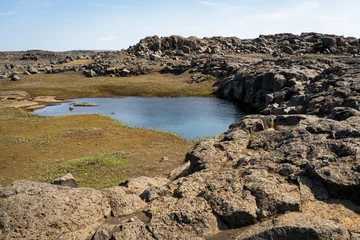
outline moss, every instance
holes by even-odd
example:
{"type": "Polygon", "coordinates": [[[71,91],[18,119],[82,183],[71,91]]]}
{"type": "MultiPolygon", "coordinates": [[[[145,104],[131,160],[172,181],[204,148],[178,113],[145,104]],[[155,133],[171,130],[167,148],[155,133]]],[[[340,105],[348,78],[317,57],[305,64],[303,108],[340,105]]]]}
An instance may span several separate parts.
{"type": "Polygon", "coordinates": [[[109,153],[104,153],[96,156],[72,159],[59,164],[47,172],[45,179],[48,182],[64,175],[71,172],[78,182],[80,187],[90,187],[98,189],[116,186],[122,181],[126,179],[125,171],[124,170],[128,162],[125,158],[125,154],[122,152],[113,152],[109,153]]]}

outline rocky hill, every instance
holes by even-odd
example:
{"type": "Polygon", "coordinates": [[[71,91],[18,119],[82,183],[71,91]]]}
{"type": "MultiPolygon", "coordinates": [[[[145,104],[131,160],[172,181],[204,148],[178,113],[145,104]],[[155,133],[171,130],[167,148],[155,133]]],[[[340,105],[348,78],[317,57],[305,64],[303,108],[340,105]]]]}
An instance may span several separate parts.
{"type": "MultiPolygon", "coordinates": [[[[285,34],[270,35],[248,40],[219,37],[199,39],[194,37],[186,38],[175,36],[159,38],[155,36],[143,39],[136,45],[120,53],[111,53],[126,55],[127,63],[140,65],[161,64],[163,73],[174,74],[191,73],[195,83],[210,75],[217,79],[217,95],[240,104],[250,114],[232,124],[227,132],[216,137],[200,141],[187,153],[183,164],[169,174],[168,179],[142,177],[126,181],[113,188],[98,190],[77,187],[70,175],[54,183],[58,185],[25,181],[19,181],[0,189],[0,239],[90,239],[99,240],[122,239],[287,239],[360,239],[360,80],[359,39],[305,32],[301,35],[285,34]]],[[[123,64],[109,55],[92,64],[98,68],[84,66],[85,71],[95,71],[94,75],[108,74],[108,68],[123,64]]],[[[123,69],[115,67],[112,74],[120,74],[123,69]]]]}
{"type": "Polygon", "coordinates": [[[265,35],[261,35],[257,38],[253,39],[240,39],[236,37],[218,37],[204,38],[200,39],[196,37],[185,38],[180,36],[160,37],[157,36],[147,37],[143,39],[137,44],[126,51],[133,53],[139,56],[143,56],[148,52],[160,52],[168,55],[201,54],[207,53],[212,54],[241,53],[248,54],[253,53],[270,54],[279,55],[283,53],[288,54],[316,54],[320,53],[329,54],[359,54],[359,39],[351,37],[313,33],[303,33],[300,35],[288,34],[265,35]]]}

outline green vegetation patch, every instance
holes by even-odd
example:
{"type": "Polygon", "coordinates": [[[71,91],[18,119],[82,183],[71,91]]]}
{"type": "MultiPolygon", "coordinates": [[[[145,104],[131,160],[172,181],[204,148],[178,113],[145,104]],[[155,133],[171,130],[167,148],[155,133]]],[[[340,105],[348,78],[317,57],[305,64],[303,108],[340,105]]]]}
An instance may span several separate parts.
{"type": "Polygon", "coordinates": [[[61,163],[49,170],[45,178],[47,182],[49,182],[70,172],[75,178],[79,184],[80,187],[91,187],[97,189],[99,189],[116,186],[122,181],[126,180],[126,170],[128,162],[125,158],[124,152],[112,152],[108,153],[104,153],[96,156],[72,159],[61,163]]]}
{"type": "Polygon", "coordinates": [[[31,113],[23,109],[17,108],[0,108],[0,120],[14,120],[25,119],[36,118],[40,118],[39,116],[31,114],[31,113]]]}

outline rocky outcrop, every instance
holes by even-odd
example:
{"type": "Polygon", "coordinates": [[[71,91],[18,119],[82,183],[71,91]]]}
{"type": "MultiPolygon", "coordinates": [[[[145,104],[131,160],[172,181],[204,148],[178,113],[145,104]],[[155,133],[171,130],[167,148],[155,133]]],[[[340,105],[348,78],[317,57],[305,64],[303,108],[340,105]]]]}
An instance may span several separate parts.
{"type": "Polygon", "coordinates": [[[81,188],[72,188],[40,183],[25,181],[17,181],[12,184],[0,190],[0,239],[13,239],[17,238],[30,239],[47,239],[51,238],[62,239],[68,239],[69,235],[81,237],[91,236],[99,226],[99,222],[110,215],[110,207],[105,196],[93,189],[81,188]]]}
{"type": "Polygon", "coordinates": [[[84,75],[88,77],[103,76],[114,75],[112,76],[123,77],[135,76],[139,75],[148,74],[154,71],[153,67],[151,67],[151,61],[141,60],[131,60],[125,59],[121,62],[117,61],[99,59],[94,61],[94,62],[83,67],[85,70],[84,75]]]}
{"type": "Polygon", "coordinates": [[[249,64],[237,70],[235,74],[232,74],[219,80],[217,94],[220,97],[238,102],[246,111],[250,112],[266,114],[308,114],[326,117],[331,117],[338,120],[343,120],[348,117],[357,115],[360,108],[358,103],[359,99],[359,94],[358,87],[360,78],[357,70],[360,63],[359,59],[355,58],[332,58],[331,60],[324,58],[299,57],[294,59],[265,59],[256,63],[249,64]]]}
{"type": "Polygon", "coordinates": [[[360,230],[360,199],[356,193],[360,191],[360,175],[358,158],[360,129],[360,116],[353,116],[341,121],[306,115],[250,115],[233,124],[227,132],[214,138],[201,141],[190,150],[186,157],[187,163],[169,175],[172,179],[142,177],[129,180],[114,188],[99,190],[67,187],[23,181],[19,181],[0,190],[1,215],[0,219],[1,239],[20,237],[31,239],[45,239],[50,235],[60,239],[75,238],[79,236],[91,236],[95,239],[194,239],[214,238],[225,231],[240,230],[232,235],[232,239],[276,239],[282,237],[288,239],[355,239],[360,230]],[[145,213],[146,217],[139,216],[145,213]]]}
{"type": "Polygon", "coordinates": [[[275,218],[246,229],[241,235],[236,238],[236,240],[244,240],[267,239],[300,239],[313,240],[344,239],[351,240],[351,236],[345,227],[340,224],[322,219],[316,216],[301,214],[286,214],[286,215],[275,218]]]}
{"type": "Polygon", "coordinates": [[[283,33],[285,34],[265,35],[261,35],[257,38],[253,39],[240,39],[236,37],[218,37],[204,38],[200,39],[196,37],[189,37],[187,38],[179,36],[160,37],[156,36],[147,37],[143,39],[137,44],[127,49],[127,52],[144,57],[149,57],[153,53],[159,53],[165,56],[183,56],[189,54],[214,54],[243,53],[248,54],[252,53],[265,54],[272,54],[276,56],[283,54],[293,55],[294,54],[312,54],[316,53],[331,54],[359,54],[359,40],[355,38],[342,36],[313,33],[304,33],[298,35],[283,33]]]}

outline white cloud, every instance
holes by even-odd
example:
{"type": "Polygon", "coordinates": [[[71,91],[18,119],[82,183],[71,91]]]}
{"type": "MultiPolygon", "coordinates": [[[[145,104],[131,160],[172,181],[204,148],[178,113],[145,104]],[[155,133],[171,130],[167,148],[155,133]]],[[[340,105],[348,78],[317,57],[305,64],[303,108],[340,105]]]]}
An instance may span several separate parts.
{"type": "Polygon", "coordinates": [[[257,17],[262,18],[266,20],[271,20],[276,21],[287,20],[300,15],[306,14],[319,8],[320,8],[320,4],[316,1],[307,1],[309,2],[304,2],[293,7],[289,8],[282,8],[277,11],[267,14],[262,14],[257,17]]]}
{"type": "Polygon", "coordinates": [[[227,13],[238,9],[242,8],[241,6],[237,5],[230,5],[226,3],[221,3],[209,1],[200,1],[200,4],[209,6],[220,7],[219,9],[221,14],[227,13]]]}
{"type": "Polygon", "coordinates": [[[113,36],[106,36],[104,37],[100,37],[100,40],[107,41],[112,41],[116,38],[113,36]]]}
{"type": "Polygon", "coordinates": [[[89,1],[91,2],[87,2],[86,4],[97,7],[104,7],[109,6],[109,5],[101,3],[93,2],[89,1]]]}
{"type": "Polygon", "coordinates": [[[234,5],[230,6],[228,6],[223,9],[222,12],[222,13],[226,13],[237,10],[242,8],[242,6],[234,5]]]}
{"type": "Polygon", "coordinates": [[[200,4],[211,6],[224,6],[224,4],[211,2],[209,1],[200,1],[200,4]]]}
{"type": "Polygon", "coordinates": [[[0,13],[0,15],[5,16],[15,15],[17,13],[14,11],[10,11],[12,12],[6,12],[0,13]]]}

